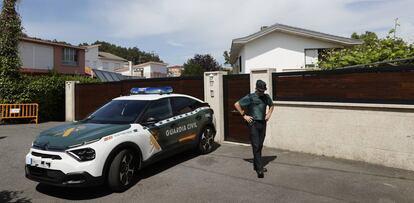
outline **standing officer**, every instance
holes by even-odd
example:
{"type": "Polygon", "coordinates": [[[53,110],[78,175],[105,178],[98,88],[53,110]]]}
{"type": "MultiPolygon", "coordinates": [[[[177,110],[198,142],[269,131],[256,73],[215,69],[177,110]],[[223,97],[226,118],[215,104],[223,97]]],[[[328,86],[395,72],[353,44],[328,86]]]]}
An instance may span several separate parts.
{"type": "Polygon", "coordinates": [[[266,123],[270,118],[274,108],[273,106],[273,102],[269,95],[264,93],[266,89],[267,90],[265,82],[261,80],[257,80],[256,85],[256,91],[242,98],[234,104],[235,107],[243,117],[244,120],[248,123],[250,130],[250,136],[251,144],[253,151],[254,160],[253,164],[254,166],[254,170],[257,172],[258,178],[264,178],[264,172],[267,172],[267,170],[263,165],[261,152],[262,150],[266,132],[266,123]],[[269,109],[266,114],[267,106],[269,106],[269,109]]]}

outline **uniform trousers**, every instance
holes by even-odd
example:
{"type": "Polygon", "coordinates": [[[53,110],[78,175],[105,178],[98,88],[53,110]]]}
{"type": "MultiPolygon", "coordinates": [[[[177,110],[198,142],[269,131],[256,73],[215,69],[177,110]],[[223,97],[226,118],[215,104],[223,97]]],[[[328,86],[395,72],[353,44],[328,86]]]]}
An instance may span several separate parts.
{"type": "Polygon", "coordinates": [[[254,120],[253,123],[249,124],[250,132],[250,139],[254,157],[253,162],[254,170],[263,170],[262,152],[263,144],[265,138],[266,132],[266,121],[256,120],[254,120]]]}

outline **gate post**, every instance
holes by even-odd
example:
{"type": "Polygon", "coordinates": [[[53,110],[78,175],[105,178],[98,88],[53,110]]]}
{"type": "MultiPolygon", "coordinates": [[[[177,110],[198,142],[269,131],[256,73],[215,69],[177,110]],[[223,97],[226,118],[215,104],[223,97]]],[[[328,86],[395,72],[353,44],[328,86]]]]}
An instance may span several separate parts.
{"type": "Polygon", "coordinates": [[[264,81],[267,85],[267,89],[265,93],[269,94],[270,97],[273,98],[273,94],[272,73],[277,71],[276,70],[275,68],[268,68],[266,69],[255,69],[251,70],[250,75],[250,90],[251,92],[255,92],[256,81],[259,80],[259,79],[264,81]]]}
{"type": "Polygon", "coordinates": [[[214,114],[216,126],[216,131],[217,131],[215,139],[216,142],[221,143],[224,141],[224,112],[223,89],[223,75],[227,75],[227,72],[223,71],[216,71],[212,72],[204,72],[204,94],[205,102],[209,103],[210,107],[214,110],[214,114]]]}
{"type": "Polygon", "coordinates": [[[65,121],[74,121],[75,119],[75,87],[76,83],[79,83],[79,81],[66,81],[65,84],[65,121]]]}

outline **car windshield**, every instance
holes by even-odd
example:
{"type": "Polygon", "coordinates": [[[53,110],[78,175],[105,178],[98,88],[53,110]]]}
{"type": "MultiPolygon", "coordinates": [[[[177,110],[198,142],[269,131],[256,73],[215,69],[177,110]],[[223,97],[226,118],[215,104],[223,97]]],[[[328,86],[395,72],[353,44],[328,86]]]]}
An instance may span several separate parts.
{"type": "Polygon", "coordinates": [[[118,124],[129,124],[135,122],[137,118],[142,112],[148,103],[148,101],[136,100],[113,100],[108,103],[90,115],[90,116],[83,120],[83,122],[92,123],[118,124]]]}

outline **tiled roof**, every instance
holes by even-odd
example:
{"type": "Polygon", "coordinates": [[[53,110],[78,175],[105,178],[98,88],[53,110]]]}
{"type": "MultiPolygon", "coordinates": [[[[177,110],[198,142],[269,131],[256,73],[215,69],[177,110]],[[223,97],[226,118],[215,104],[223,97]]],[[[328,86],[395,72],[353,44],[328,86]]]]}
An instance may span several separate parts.
{"type": "Polygon", "coordinates": [[[68,48],[81,49],[85,49],[84,47],[76,46],[70,44],[59,42],[52,41],[29,37],[22,37],[21,36],[20,41],[24,41],[29,42],[43,44],[55,46],[68,47],[68,48]]]}

